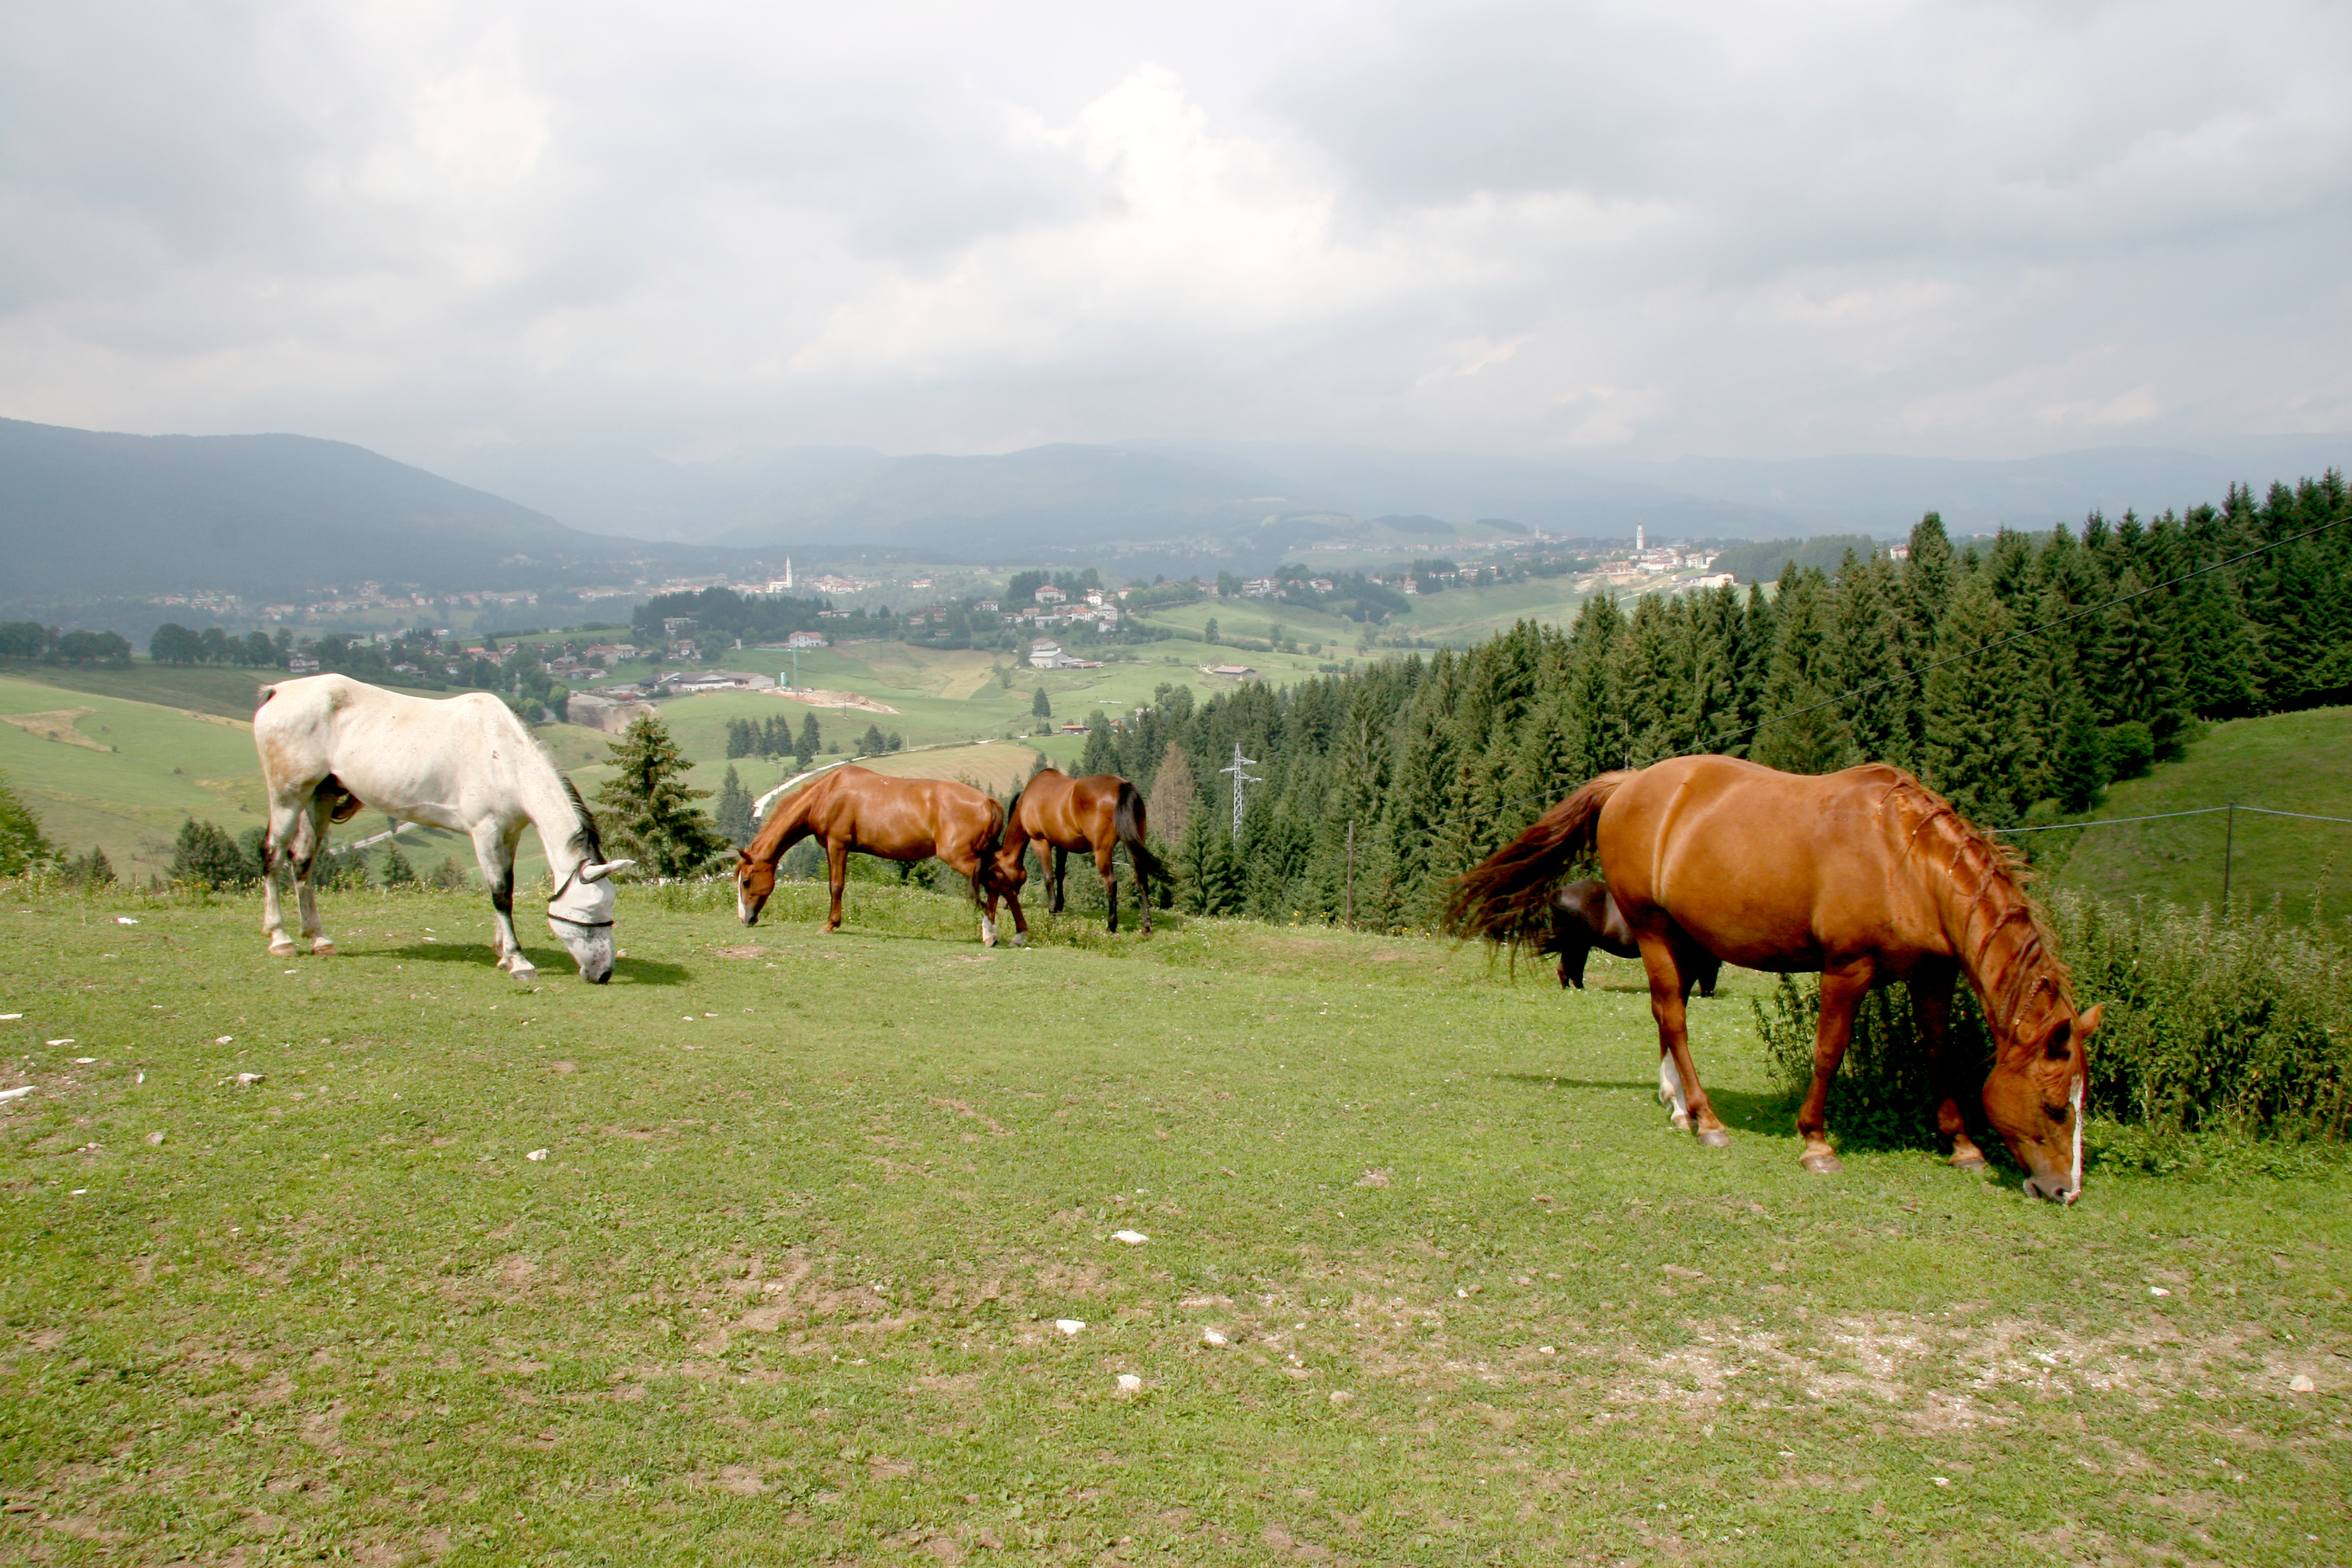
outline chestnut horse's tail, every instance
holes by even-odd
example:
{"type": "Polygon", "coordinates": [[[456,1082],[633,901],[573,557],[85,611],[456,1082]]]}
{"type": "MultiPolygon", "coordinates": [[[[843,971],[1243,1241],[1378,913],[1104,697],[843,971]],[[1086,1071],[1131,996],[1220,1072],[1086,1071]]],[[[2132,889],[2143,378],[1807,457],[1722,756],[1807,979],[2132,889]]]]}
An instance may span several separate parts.
{"type": "Polygon", "coordinates": [[[1521,943],[1539,939],[1549,926],[1551,890],[1561,876],[1593,846],[1598,818],[1607,801],[1633,773],[1619,770],[1595,776],[1541,816],[1519,837],[1455,879],[1441,924],[1449,934],[1521,943]]]}
{"type": "Polygon", "coordinates": [[[1144,800],[1130,781],[1120,778],[1114,812],[1115,827],[1119,840],[1127,847],[1132,863],[1148,891],[1150,878],[1171,884],[1173,879],[1146,844],[1146,816],[1144,800]]]}
{"type": "Polygon", "coordinates": [[[974,868],[969,879],[974,903],[986,910],[990,893],[995,883],[995,858],[1010,819],[1004,805],[992,794],[982,791],[991,819],[987,837],[979,847],[974,868]]]}

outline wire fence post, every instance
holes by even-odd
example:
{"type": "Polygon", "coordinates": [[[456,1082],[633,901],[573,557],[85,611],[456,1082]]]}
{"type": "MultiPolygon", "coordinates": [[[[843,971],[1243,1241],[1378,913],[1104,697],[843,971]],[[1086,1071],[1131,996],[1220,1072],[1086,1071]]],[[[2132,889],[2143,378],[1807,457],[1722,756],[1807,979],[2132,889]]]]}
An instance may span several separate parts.
{"type": "Polygon", "coordinates": [[[1346,876],[1343,911],[1343,924],[1352,930],[1352,893],[1356,823],[1352,818],[1349,824],[1346,854],[1346,876]]]}
{"type": "Polygon", "coordinates": [[[2222,919],[2226,921],[2229,916],[2231,862],[2233,857],[2235,803],[2228,805],[2225,821],[2225,847],[2221,906],[2222,919]]]}

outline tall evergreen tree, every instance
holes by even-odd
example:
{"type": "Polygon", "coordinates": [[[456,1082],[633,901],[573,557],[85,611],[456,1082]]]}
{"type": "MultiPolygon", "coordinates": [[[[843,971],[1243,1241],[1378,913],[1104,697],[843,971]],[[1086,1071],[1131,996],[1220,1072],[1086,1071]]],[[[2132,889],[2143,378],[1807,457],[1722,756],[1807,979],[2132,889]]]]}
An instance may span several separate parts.
{"type": "Polygon", "coordinates": [[[752,797],[742,785],[735,767],[729,765],[715,802],[712,816],[714,830],[731,846],[740,848],[750,841],[756,830],[752,809],[752,797]]]}
{"type": "Polygon", "coordinates": [[[2012,824],[2026,806],[2027,763],[2037,748],[2025,721],[2027,674],[2018,643],[2002,641],[2011,627],[1985,572],[1970,572],[1961,579],[1938,624],[1936,663],[1926,676],[1928,783],[1950,800],[1963,816],[1983,827],[2012,824]]]}
{"type": "Polygon", "coordinates": [[[730,846],[695,803],[712,792],[692,788],[687,781],[690,767],[657,715],[647,713],[635,718],[623,736],[611,744],[612,775],[600,786],[596,798],[608,855],[635,859],[640,874],[674,879],[698,875],[730,846]]]}
{"type": "Polygon", "coordinates": [[[1776,616],[1778,633],[1764,703],[1768,721],[1758,732],[1749,756],[1765,765],[1800,773],[1825,773],[1845,766],[1853,760],[1851,733],[1833,697],[1839,672],[1832,642],[1827,584],[1819,570],[1791,568],[1781,579],[1776,616]]]}
{"type": "Polygon", "coordinates": [[[44,836],[37,818],[10,785],[5,774],[0,774],[0,876],[21,876],[44,867],[57,857],[57,849],[44,836]]]}
{"type": "Polygon", "coordinates": [[[821,750],[823,741],[816,714],[811,713],[805,716],[794,743],[791,749],[798,767],[805,769],[821,750]]]}
{"type": "Polygon", "coordinates": [[[396,836],[387,841],[378,870],[380,883],[385,889],[417,887],[420,879],[416,871],[401,849],[396,836]]]}

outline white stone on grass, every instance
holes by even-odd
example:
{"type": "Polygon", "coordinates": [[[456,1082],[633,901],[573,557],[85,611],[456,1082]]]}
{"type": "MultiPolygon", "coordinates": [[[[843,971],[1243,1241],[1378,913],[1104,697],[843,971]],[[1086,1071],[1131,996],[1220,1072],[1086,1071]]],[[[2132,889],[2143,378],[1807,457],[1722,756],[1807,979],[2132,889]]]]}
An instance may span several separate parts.
{"type": "Polygon", "coordinates": [[[16,1100],[35,1092],[37,1086],[26,1085],[0,1091],[0,1103],[16,1100]]]}
{"type": "Polygon", "coordinates": [[[1230,1342],[1226,1335],[1214,1329],[1205,1329],[1202,1332],[1202,1342],[1209,1346],[1224,1346],[1230,1342]]]}
{"type": "Polygon", "coordinates": [[[2290,1391],[2295,1393],[2311,1393],[2315,1391],[2317,1385],[2308,1374],[2297,1373],[2289,1382],[2287,1385],[2290,1391]]]}
{"type": "Polygon", "coordinates": [[[1141,1245],[1150,1239],[1146,1234],[1130,1229],[1123,1229],[1113,1233],[1112,1239],[1132,1246],[1141,1245]]]}
{"type": "Polygon", "coordinates": [[[1084,1321],[1069,1319],[1058,1319],[1055,1323],[1056,1328],[1066,1336],[1075,1336],[1087,1326],[1084,1321]]]}
{"type": "Polygon", "coordinates": [[[1131,1373],[1119,1373],[1117,1378],[1117,1386],[1121,1393],[1133,1393],[1140,1391],[1142,1387],[1142,1380],[1139,1375],[1131,1373]]]}
{"type": "Polygon", "coordinates": [[[528,1152],[525,1156],[527,1160],[533,1162],[542,1162],[549,1158],[550,1152],[549,1149],[541,1148],[528,1152]]]}

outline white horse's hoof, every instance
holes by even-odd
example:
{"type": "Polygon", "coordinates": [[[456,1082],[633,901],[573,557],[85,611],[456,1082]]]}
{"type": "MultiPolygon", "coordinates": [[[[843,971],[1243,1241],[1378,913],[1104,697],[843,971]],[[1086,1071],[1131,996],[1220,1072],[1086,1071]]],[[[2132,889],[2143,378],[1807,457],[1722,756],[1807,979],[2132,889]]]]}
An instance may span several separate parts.
{"type": "Polygon", "coordinates": [[[333,943],[329,939],[320,938],[313,941],[311,950],[314,956],[333,956],[336,951],[333,943]]]}
{"type": "Polygon", "coordinates": [[[1017,932],[1009,937],[1010,945],[1016,948],[1022,948],[1027,946],[1027,941],[1025,933],[1017,932]]]}
{"type": "Polygon", "coordinates": [[[290,940],[280,940],[270,944],[268,950],[269,955],[275,958],[283,958],[298,956],[299,949],[290,940]]]}
{"type": "Polygon", "coordinates": [[[1671,1115],[1671,1123],[1676,1131],[1690,1131],[1693,1125],[1693,1120],[1686,1111],[1676,1110],[1671,1115]]]}

